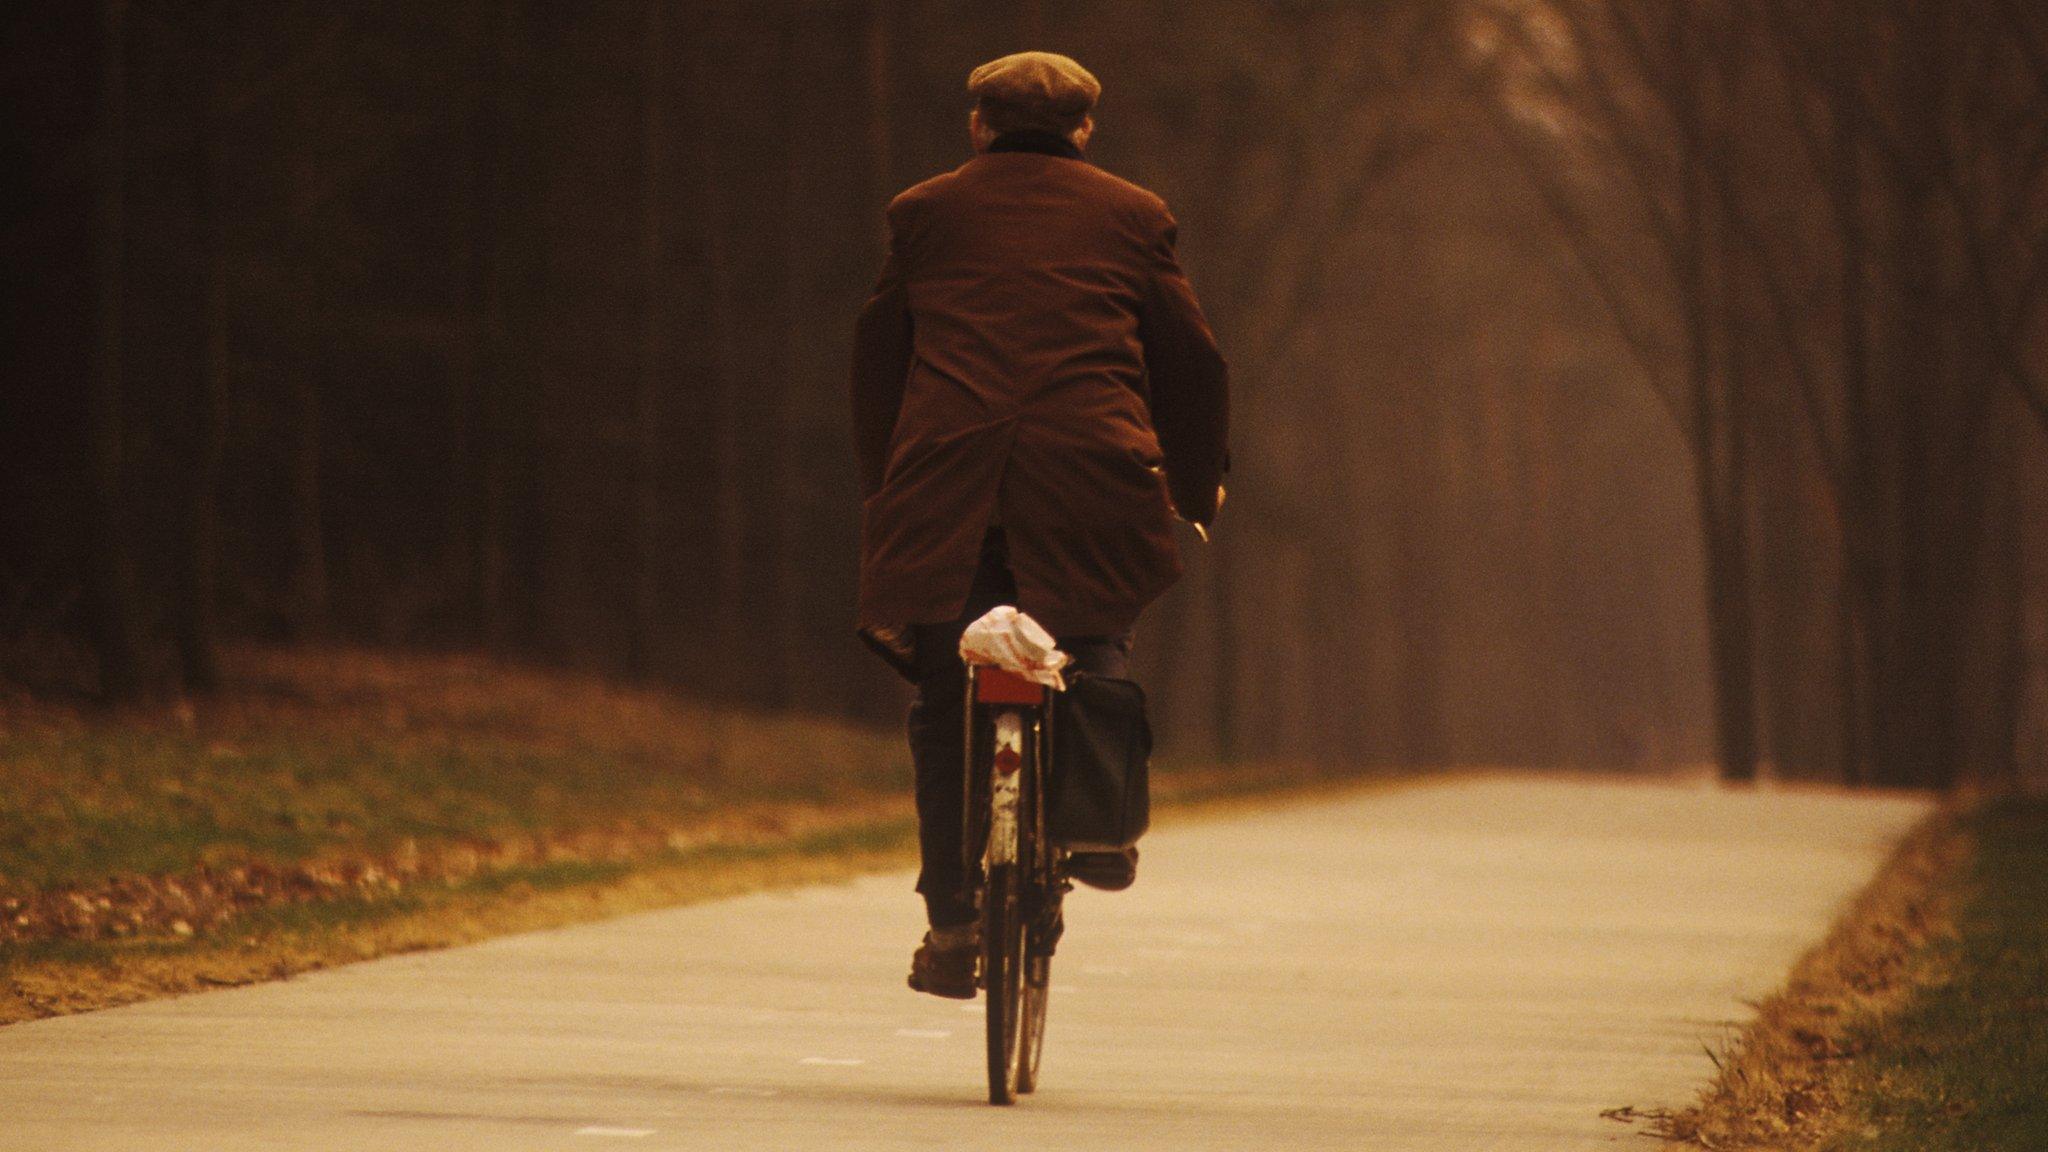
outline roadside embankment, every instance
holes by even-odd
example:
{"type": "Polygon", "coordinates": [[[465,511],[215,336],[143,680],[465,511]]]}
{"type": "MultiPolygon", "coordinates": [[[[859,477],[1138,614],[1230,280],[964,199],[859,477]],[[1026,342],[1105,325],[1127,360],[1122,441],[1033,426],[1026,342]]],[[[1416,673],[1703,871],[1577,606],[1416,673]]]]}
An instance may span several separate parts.
{"type": "MultiPolygon", "coordinates": [[[[230,690],[215,698],[107,713],[17,698],[0,703],[0,1023],[84,1010],[203,987],[271,979],[335,963],[906,864],[915,858],[909,766],[899,733],[824,718],[736,712],[584,676],[510,666],[475,657],[243,649],[229,655],[230,690]]],[[[1313,765],[1269,764],[1229,771],[1162,771],[1159,798],[1179,804],[1330,783],[1313,765]]]]}
{"type": "Polygon", "coordinates": [[[1963,802],[1932,817],[1907,839],[1825,939],[1797,965],[1784,989],[1760,1003],[1757,1019],[1722,1052],[1720,1076],[1696,1106],[1659,1119],[1658,1131],[1674,1143],[1717,1149],[1825,1149],[1831,1152],[2027,1152],[2048,1147],[2048,798],[2001,797],[1963,802]]]}

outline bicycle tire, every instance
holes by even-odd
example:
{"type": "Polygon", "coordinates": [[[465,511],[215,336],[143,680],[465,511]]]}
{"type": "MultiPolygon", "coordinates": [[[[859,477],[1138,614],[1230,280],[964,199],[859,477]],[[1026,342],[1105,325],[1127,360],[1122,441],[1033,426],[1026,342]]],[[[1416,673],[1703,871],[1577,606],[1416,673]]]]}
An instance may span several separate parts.
{"type": "Polygon", "coordinates": [[[1002,864],[990,868],[983,903],[982,934],[989,1101],[995,1105],[1014,1105],[1018,1090],[1023,1014],[1025,932],[1021,904],[1021,870],[1016,864],[1002,864]]]}
{"type": "Polygon", "coordinates": [[[1020,1026],[1022,1051],[1019,1056],[1015,1085],[1017,1094],[1028,1094],[1036,1090],[1041,1059],[1049,996],[1049,977],[1050,957],[1038,953],[1027,945],[1020,1026]]]}

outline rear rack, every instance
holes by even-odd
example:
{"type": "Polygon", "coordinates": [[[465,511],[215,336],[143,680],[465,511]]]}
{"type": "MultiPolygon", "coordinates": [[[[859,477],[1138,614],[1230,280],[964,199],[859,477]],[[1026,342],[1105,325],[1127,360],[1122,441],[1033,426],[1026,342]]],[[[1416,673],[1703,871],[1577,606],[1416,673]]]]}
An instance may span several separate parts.
{"type": "Polygon", "coordinates": [[[1040,706],[1045,703],[1046,687],[994,665],[979,665],[974,668],[975,702],[986,704],[1040,706]]]}

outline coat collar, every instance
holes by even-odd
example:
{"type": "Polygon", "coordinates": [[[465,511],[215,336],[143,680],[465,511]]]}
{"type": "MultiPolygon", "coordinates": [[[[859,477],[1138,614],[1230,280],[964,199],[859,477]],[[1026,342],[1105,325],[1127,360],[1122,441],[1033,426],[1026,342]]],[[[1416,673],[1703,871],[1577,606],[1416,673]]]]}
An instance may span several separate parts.
{"type": "Polygon", "coordinates": [[[1075,160],[1084,160],[1084,154],[1065,137],[1049,132],[1027,130],[1009,132],[999,135],[989,146],[988,153],[1007,153],[1022,152],[1049,155],[1075,160]]]}

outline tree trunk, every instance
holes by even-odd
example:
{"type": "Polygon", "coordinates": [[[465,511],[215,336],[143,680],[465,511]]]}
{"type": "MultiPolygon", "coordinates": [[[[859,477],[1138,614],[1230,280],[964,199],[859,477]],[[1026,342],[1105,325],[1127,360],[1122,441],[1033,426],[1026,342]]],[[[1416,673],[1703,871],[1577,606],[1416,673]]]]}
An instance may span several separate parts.
{"type": "Polygon", "coordinates": [[[486,119],[496,45],[492,42],[490,8],[472,5],[463,24],[464,68],[475,68],[475,79],[460,94],[463,107],[449,208],[450,286],[447,327],[447,456],[440,588],[435,590],[445,613],[466,630],[481,629],[483,614],[478,584],[482,547],[481,457],[487,452],[487,407],[482,380],[485,317],[478,289],[480,238],[492,224],[482,217],[485,152],[490,135],[486,119]]]}
{"type": "Polygon", "coordinates": [[[1945,290],[1936,190],[1926,165],[1940,163],[1942,124],[1940,54],[1933,26],[1939,17],[1916,4],[1908,14],[1907,40],[1894,95],[1906,117],[1900,131],[1904,152],[1925,162],[1894,180],[1890,244],[1891,278],[1897,287],[1896,315],[1888,326],[1891,412],[1885,426],[1887,462],[1883,483],[1888,518],[1882,562],[1886,576],[1879,630],[1879,678],[1872,705],[1875,728],[1873,781],[1884,786],[1934,788],[1946,783],[1951,751],[1949,613],[1942,601],[1954,540],[1941,512],[1943,473],[1936,429],[1955,415],[1946,398],[1956,385],[1944,314],[1945,290]]]}
{"type": "Polygon", "coordinates": [[[1987,751],[1990,761],[1982,776],[1996,787],[2016,790],[2023,785],[2023,767],[2020,759],[2025,690],[2028,672],[2027,630],[2028,626],[2027,544],[2023,458],[2014,450],[2005,462],[2006,472],[1998,498],[1999,507],[1994,522],[2000,530],[1990,540],[1998,575],[1995,644],[2000,636],[2004,641],[1991,656],[1995,664],[1988,732],[1991,744],[1987,751]]]}
{"type": "Polygon", "coordinates": [[[478,344],[481,355],[476,540],[476,589],[482,636],[489,650],[503,655],[513,641],[511,525],[515,500],[514,461],[520,457],[522,417],[526,407],[525,369],[512,352],[508,315],[512,254],[508,166],[514,141],[518,140],[516,67],[520,42],[515,0],[497,0],[491,35],[486,43],[485,122],[490,148],[485,162],[481,210],[488,227],[487,254],[482,273],[478,344]]]}
{"type": "Polygon", "coordinates": [[[1429,520],[1439,510],[1431,497],[1445,487],[1437,471],[1442,446],[1438,401],[1424,394],[1411,404],[1408,442],[1400,458],[1390,516],[1394,542],[1393,569],[1394,613],[1399,649],[1398,681],[1394,686],[1398,720],[1397,763],[1405,769],[1438,764],[1443,760],[1443,739],[1439,720],[1443,696],[1444,633],[1441,607],[1445,570],[1429,520]]]}
{"type": "Polygon", "coordinates": [[[95,212],[93,246],[96,305],[93,359],[86,400],[86,496],[84,578],[89,632],[98,661],[101,696],[112,703],[134,698],[141,690],[139,625],[130,537],[125,520],[126,503],[122,492],[124,400],[125,199],[127,103],[127,0],[102,0],[101,137],[94,178],[95,212]]]}
{"type": "Polygon", "coordinates": [[[1740,530],[1716,525],[1708,530],[1707,591],[1710,660],[1714,671],[1713,705],[1716,724],[1715,737],[1721,778],[1733,782],[1748,782],[1756,779],[1758,760],[1755,730],[1754,679],[1748,608],[1748,592],[1740,530]]]}
{"type": "Polygon", "coordinates": [[[746,552],[748,474],[742,425],[744,405],[737,347],[734,258],[727,242],[726,197],[717,144],[719,104],[712,76],[711,37],[700,27],[697,39],[702,47],[694,61],[694,99],[699,156],[697,165],[699,209],[703,227],[706,298],[704,321],[709,337],[705,389],[710,398],[707,434],[712,452],[709,624],[707,631],[711,661],[707,683],[715,693],[744,695],[751,680],[745,616],[748,600],[746,552]]]}
{"type": "Polygon", "coordinates": [[[804,80],[801,52],[804,21],[791,18],[780,31],[782,64],[777,89],[780,122],[788,127],[781,167],[781,330],[779,375],[765,391],[762,416],[771,434],[762,457],[765,470],[761,487],[770,495],[766,503],[763,634],[758,645],[764,667],[763,703],[783,709],[798,703],[798,671],[806,664],[797,650],[801,631],[796,625],[808,596],[802,587],[797,524],[805,504],[798,486],[798,451],[803,438],[796,400],[801,386],[808,309],[806,263],[811,253],[799,224],[805,195],[803,164],[807,151],[800,126],[804,80]]]}
{"type": "MultiPolygon", "coordinates": [[[[1707,613],[1717,756],[1721,779],[1733,782],[1754,781],[1758,768],[1746,507],[1742,504],[1744,467],[1742,398],[1717,386],[1714,350],[1714,292],[1709,259],[1711,227],[1708,166],[1722,159],[1707,152],[1706,116],[1699,72],[1679,84],[1687,99],[1677,111],[1692,122],[1681,127],[1678,289],[1685,328],[1685,370],[1694,439],[1695,481],[1704,542],[1707,613]]],[[[1683,19],[1674,21],[1674,58],[1699,69],[1683,19]]]]}
{"type": "Polygon", "coordinates": [[[864,78],[866,86],[868,154],[870,161],[871,196],[878,221],[880,210],[895,194],[894,179],[890,52],[892,32],[891,9],[896,0],[869,0],[866,10],[864,28],[864,78]]]}
{"type": "Polygon", "coordinates": [[[642,149],[642,245],[644,292],[639,375],[635,396],[636,461],[634,518],[636,547],[632,613],[627,664],[634,677],[647,678],[653,672],[656,629],[662,617],[660,600],[663,545],[660,469],[666,447],[661,425],[667,325],[665,209],[663,203],[665,134],[667,130],[667,39],[665,21],[668,0],[647,0],[647,24],[644,35],[644,101],[642,149]]]}
{"type": "Polygon", "coordinates": [[[1742,355],[1730,355],[1725,384],[1725,485],[1720,523],[1722,559],[1714,575],[1715,589],[1710,612],[1721,638],[1715,646],[1721,654],[1715,674],[1722,687],[1716,698],[1723,779],[1741,783],[1757,778],[1759,754],[1756,694],[1755,605],[1750,497],[1751,464],[1748,451],[1751,435],[1752,402],[1742,355]]]}
{"type": "Polygon", "coordinates": [[[1843,782],[1860,785],[1869,779],[1873,666],[1878,650],[1871,640],[1881,581],[1873,563],[1878,546],[1877,513],[1876,437],[1871,392],[1868,250],[1862,170],[1862,143],[1856,117],[1837,109],[1829,177],[1841,248],[1840,293],[1845,443],[1838,498],[1842,555],[1837,624],[1841,677],[1843,782]]]}
{"type": "Polygon", "coordinates": [[[221,4],[209,7],[209,34],[199,156],[200,232],[206,245],[203,292],[204,348],[190,416],[193,428],[191,469],[188,477],[180,545],[180,585],[175,601],[173,628],[182,681],[187,691],[211,692],[220,686],[220,670],[216,647],[216,606],[219,557],[219,495],[227,435],[230,385],[227,229],[222,152],[226,130],[222,49],[221,4]]]}
{"type": "MultiPolygon", "coordinates": [[[[888,240],[884,207],[895,193],[894,129],[891,70],[892,10],[897,0],[867,0],[860,14],[861,25],[863,124],[861,144],[869,195],[864,205],[867,235],[879,243],[888,240]]],[[[843,677],[848,687],[846,702],[850,712],[861,715],[881,715],[901,706],[901,696],[893,677],[873,674],[876,664],[864,663],[862,674],[843,677]]]]}
{"type": "Polygon", "coordinates": [[[288,485],[289,489],[291,551],[293,563],[287,599],[290,625],[296,639],[315,639],[325,634],[329,620],[329,591],[322,493],[322,414],[319,387],[302,366],[292,369],[289,382],[292,404],[292,420],[288,485]]]}

